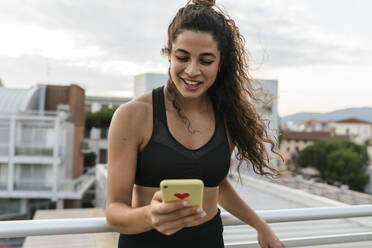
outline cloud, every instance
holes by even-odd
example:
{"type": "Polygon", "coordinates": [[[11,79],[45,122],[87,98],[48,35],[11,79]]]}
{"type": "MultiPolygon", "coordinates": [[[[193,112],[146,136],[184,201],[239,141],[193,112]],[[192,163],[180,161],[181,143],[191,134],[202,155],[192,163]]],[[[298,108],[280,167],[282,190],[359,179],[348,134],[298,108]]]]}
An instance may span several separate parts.
{"type": "Polygon", "coordinates": [[[1,75],[3,82],[7,87],[28,87],[37,83],[58,84],[77,84],[89,91],[109,91],[113,89],[124,91],[132,91],[132,76],[126,76],[118,72],[111,71],[105,72],[84,66],[68,65],[67,64],[54,59],[37,56],[26,56],[28,55],[20,57],[0,57],[1,75]]]}
{"type": "Polygon", "coordinates": [[[370,59],[372,52],[372,44],[367,40],[361,40],[346,34],[340,33],[325,32],[322,27],[309,22],[306,17],[309,13],[304,11],[305,7],[303,3],[290,1],[279,1],[273,2],[254,2],[238,5],[237,3],[232,9],[234,14],[237,18],[240,29],[246,40],[246,47],[253,57],[254,63],[261,64],[267,64],[271,67],[291,67],[333,64],[352,64],[358,62],[365,62],[370,59]]]}
{"type": "MultiPolygon", "coordinates": [[[[187,0],[168,0],[146,1],[111,0],[103,1],[93,0],[47,1],[37,0],[31,1],[8,0],[0,2],[1,15],[0,20],[1,26],[10,28],[6,31],[0,51],[0,75],[3,79],[16,82],[36,82],[47,79],[45,71],[46,59],[52,66],[50,78],[59,81],[74,81],[83,82],[89,89],[109,87],[116,89],[131,89],[132,86],[121,86],[125,82],[131,85],[135,74],[146,72],[166,72],[167,59],[160,54],[160,49],[165,45],[167,27],[178,8],[185,4],[187,0]]],[[[365,63],[371,56],[372,50],[370,43],[339,34],[326,33],[322,28],[309,22],[306,18],[308,6],[302,1],[297,0],[255,1],[238,0],[234,1],[216,1],[225,6],[230,15],[234,18],[246,40],[246,46],[252,56],[252,64],[257,65],[264,64],[268,67],[281,68],[327,64],[365,63]]]]}

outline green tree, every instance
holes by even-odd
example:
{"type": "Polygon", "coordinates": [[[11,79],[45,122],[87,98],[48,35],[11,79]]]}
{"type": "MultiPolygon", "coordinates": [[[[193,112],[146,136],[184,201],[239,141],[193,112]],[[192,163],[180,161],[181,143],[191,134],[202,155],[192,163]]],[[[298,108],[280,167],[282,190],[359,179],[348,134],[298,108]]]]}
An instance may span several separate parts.
{"type": "Polygon", "coordinates": [[[96,112],[87,111],[86,114],[86,121],[85,126],[86,130],[91,130],[92,127],[101,128],[108,128],[110,124],[112,117],[116,109],[117,108],[104,108],[96,112]]]}
{"type": "Polygon", "coordinates": [[[88,153],[84,153],[84,168],[90,168],[95,166],[96,164],[96,160],[97,156],[94,152],[90,152],[88,153]]]}
{"type": "Polygon", "coordinates": [[[369,176],[366,172],[369,159],[366,146],[356,144],[348,140],[339,140],[335,141],[328,140],[324,141],[320,141],[313,144],[300,151],[298,161],[299,167],[311,167],[315,168],[319,171],[321,179],[329,183],[333,183],[338,182],[349,185],[351,189],[363,192],[365,187],[369,181],[369,176]]]}
{"type": "Polygon", "coordinates": [[[4,85],[1,78],[0,79],[0,87],[4,87],[4,85]]]}
{"type": "MultiPolygon", "coordinates": [[[[117,108],[104,108],[97,112],[86,111],[86,115],[85,126],[86,131],[90,131],[93,127],[100,128],[108,128],[110,124],[113,115],[116,109],[117,108]]],[[[96,162],[97,155],[93,152],[89,152],[91,153],[85,153],[84,156],[84,168],[87,168],[95,166],[96,162]]]]}

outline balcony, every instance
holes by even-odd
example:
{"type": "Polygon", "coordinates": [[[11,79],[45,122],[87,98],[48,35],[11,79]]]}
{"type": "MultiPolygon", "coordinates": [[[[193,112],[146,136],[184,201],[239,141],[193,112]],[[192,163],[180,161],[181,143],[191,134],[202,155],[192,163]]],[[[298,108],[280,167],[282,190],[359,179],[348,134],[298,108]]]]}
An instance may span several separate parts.
{"type": "Polygon", "coordinates": [[[15,149],[15,155],[18,156],[41,156],[52,157],[53,155],[53,147],[41,147],[29,146],[31,147],[23,146],[17,146],[15,149]]]}
{"type": "MultiPolygon", "coordinates": [[[[357,247],[372,247],[372,205],[356,205],[352,206],[336,201],[254,178],[243,176],[243,184],[237,184],[233,177],[230,178],[235,188],[247,203],[255,209],[259,215],[266,220],[274,231],[287,247],[314,247],[319,248],[332,247],[336,248],[357,247]]],[[[54,244],[62,244],[66,247],[115,247],[117,242],[118,234],[111,231],[105,222],[105,214],[103,209],[68,209],[66,210],[41,210],[37,212],[33,220],[28,221],[0,222],[0,238],[10,237],[29,236],[25,239],[24,248],[58,247],[54,244]]],[[[259,247],[256,240],[256,231],[249,226],[245,225],[222,209],[222,218],[224,226],[224,238],[226,247],[233,248],[243,247],[247,248],[259,247]]],[[[104,170],[102,180],[105,181],[104,170]]]]}
{"type": "MultiPolygon", "coordinates": [[[[327,207],[317,208],[290,209],[257,211],[259,215],[269,223],[287,248],[290,247],[328,247],[328,245],[337,245],[331,247],[372,247],[372,225],[368,228],[362,229],[356,225],[346,223],[351,220],[356,221],[362,216],[364,220],[368,219],[371,225],[372,209],[372,205],[361,205],[359,206],[327,207]],[[290,228],[298,232],[294,232],[288,231],[290,228]]],[[[19,221],[6,221],[0,222],[0,238],[23,237],[29,236],[23,247],[27,248],[36,247],[57,247],[53,244],[58,240],[63,241],[64,247],[70,247],[73,243],[77,247],[88,247],[89,237],[95,240],[90,247],[113,247],[106,244],[116,244],[117,240],[118,234],[112,232],[106,223],[105,217],[85,218],[92,215],[94,211],[103,217],[105,212],[101,209],[77,210],[66,210],[65,216],[73,216],[78,218],[56,219],[44,219],[47,215],[40,215],[41,219],[37,220],[19,221]],[[99,242],[101,238],[106,242],[99,242]]],[[[254,230],[226,212],[222,212],[222,218],[225,229],[224,233],[225,245],[229,248],[248,248],[259,247],[256,240],[256,234],[254,230]]]]}

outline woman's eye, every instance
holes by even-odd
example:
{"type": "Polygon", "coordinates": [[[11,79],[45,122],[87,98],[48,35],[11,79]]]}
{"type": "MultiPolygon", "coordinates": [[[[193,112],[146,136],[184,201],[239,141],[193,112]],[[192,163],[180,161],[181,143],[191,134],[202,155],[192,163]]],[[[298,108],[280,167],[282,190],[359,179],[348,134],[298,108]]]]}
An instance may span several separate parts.
{"type": "Polygon", "coordinates": [[[186,57],[177,57],[176,56],[177,60],[184,62],[188,60],[188,58],[186,57]]]}
{"type": "Polygon", "coordinates": [[[201,61],[201,64],[208,65],[212,64],[214,62],[212,61],[201,61]]]}

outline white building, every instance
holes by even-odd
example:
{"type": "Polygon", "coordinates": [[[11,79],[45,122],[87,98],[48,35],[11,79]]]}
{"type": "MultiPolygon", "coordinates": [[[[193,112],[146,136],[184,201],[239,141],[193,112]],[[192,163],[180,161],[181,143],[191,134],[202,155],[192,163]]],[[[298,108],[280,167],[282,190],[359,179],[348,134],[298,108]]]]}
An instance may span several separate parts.
{"type": "MultiPolygon", "coordinates": [[[[81,200],[85,191],[94,183],[94,175],[79,175],[78,165],[80,149],[78,128],[76,127],[68,105],[64,104],[58,106],[56,111],[47,111],[47,107],[55,104],[47,99],[51,97],[55,100],[59,96],[50,96],[47,92],[55,93],[56,87],[64,87],[65,90],[77,92],[83,90],[77,86],[52,86],[52,90],[47,85],[39,85],[30,89],[20,89],[0,88],[0,214],[25,214],[30,216],[35,209],[64,208],[65,200],[81,200]]],[[[71,201],[66,203],[69,207],[75,204],[71,201]]],[[[59,92],[63,88],[57,88],[59,92]]]]}
{"type": "MultiPolygon", "coordinates": [[[[93,127],[91,130],[87,130],[84,135],[84,141],[87,145],[89,150],[93,152],[97,155],[96,163],[103,163],[103,164],[107,163],[107,150],[108,144],[107,140],[108,128],[97,128],[93,127]]],[[[96,112],[104,108],[117,108],[122,104],[127,102],[131,100],[131,98],[123,97],[99,96],[86,96],[85,101],[85,110],[88,111],[96,112]]]]}
{"type": "Polygon", "coordinates": [[[346,135],[350,135],[352,140],[356,143],[365,145],[372,137],[372,123],[354,118],[349,118],[351,119],[340,120],[333,123],[330,125],[335,128],[335,133],[338,134],[346,135]]]}
{"type": "Polygon", "coordinates": [[[274,137],[278,138],[279,126],[278,103],[278,80],[256,79],[253,82],[253,86],[256,92],[257,98],[264,102],[256,104],[257,111],[261,114],[261,116],[268,121],[268,125],[269,129],[268,130],[274,137]]]}
{"type": "Polygon", "coordinates": [[[134,79],[134,97],[137,97],[151,90],[167,83],[168,78],[168,74],[150,73],[146,73],[144,74],[136,75],[134,79]]]}

